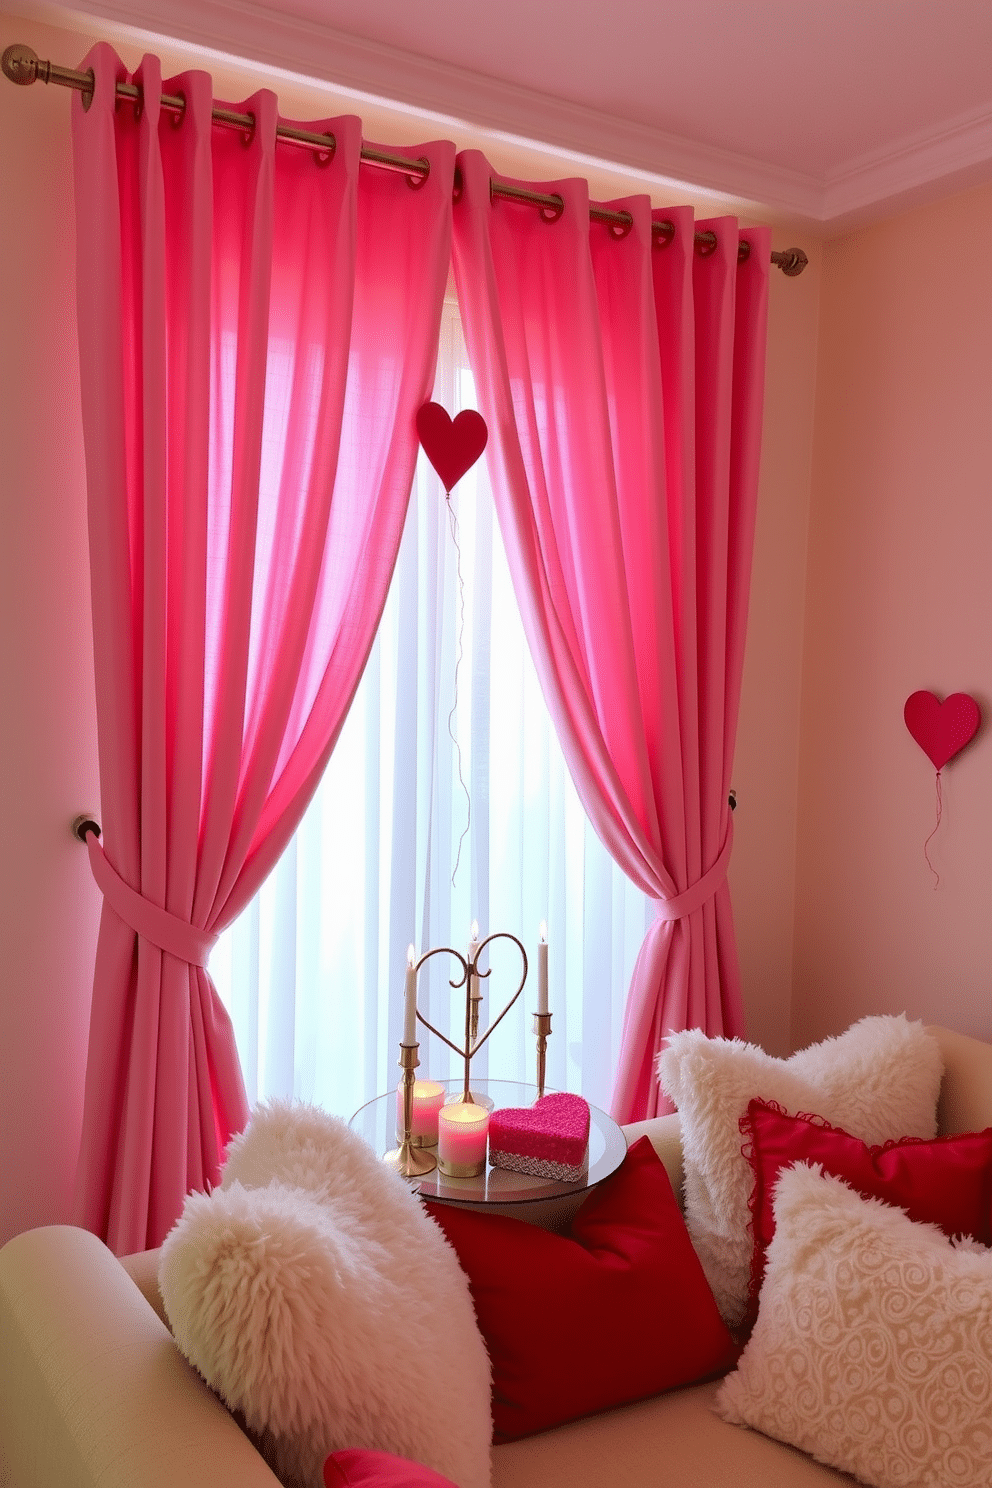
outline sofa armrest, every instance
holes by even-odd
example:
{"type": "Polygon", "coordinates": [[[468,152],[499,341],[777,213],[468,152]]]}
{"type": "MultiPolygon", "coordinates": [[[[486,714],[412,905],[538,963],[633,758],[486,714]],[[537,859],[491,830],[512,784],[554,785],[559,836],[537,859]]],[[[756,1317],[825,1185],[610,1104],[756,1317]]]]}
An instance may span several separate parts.
{"type": "Polygon", "coordinates": [[[622,1129],[628,1148],[640,1137],[646,1135],[665,1166],[680,1207],[683,1203],[683,1165],[680,1120],[677,1112],[667,1115],[625,1125],[622,1129]]]}
{"type": "Polygon", "coordinates": [[[158,1282],[158,1273],[161,1254],[161,1249],[158,1248],[120,1257],[119,1261],[145,1299],[165,1325],[171,1329],[158,1282]]]}
{"type": "Polygon", "coordinates": [[[940,1026],[930,1026],[928,1031],[938,1040],[944,1065],[944,1071],[938,1107],[938,1130],[944,1135],[984,1129],[992,1125],[992,1047],[988,1043],[940,1026]]]}
{"type": "Polygon", "coordinates": [[[169,1333],[117,1259],[96,1237],[80,1229],[62,1226],[37,1229],[14,1237],[0,1252],[0,1481],[8,1488],[199,1488],[278,1488],[278,1482],[235,1421],[180,1354],[169,1333]]]}

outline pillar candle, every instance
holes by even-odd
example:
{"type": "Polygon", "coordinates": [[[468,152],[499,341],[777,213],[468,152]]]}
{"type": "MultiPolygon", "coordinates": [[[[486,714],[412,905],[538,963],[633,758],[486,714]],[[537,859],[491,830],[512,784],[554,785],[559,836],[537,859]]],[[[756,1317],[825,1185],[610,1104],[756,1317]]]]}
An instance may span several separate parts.
{"type": "MultiPolygon", "coordinates": [[[[435,1146],[438,1140],[438,1113],[444,1102],[446,1093],[444,1086],[437,1082],[428,1080],[415,1080],[412,1093],[411,1138],[417,1146],[435,1146]]],[[[401,1141],[403,1137],[404,1106],[403,1085],[402,1080],[397,1089],[397,1114],[396,1118],[397,1140],[401,1141]]]]}
{"type": "Polygon", "coordinates": [[[476,1176],[484,1171],[486,1160],[489,1114],[485,1108],[471,1103],[459,1103],[443,1106],[439,1113],[438,1163],[442,1172],[452,1176],[463,1177],[476,1176]]]}
{"type": "Polygon", "coordinates": [[[547,1014],[549,1010],[548,977],[548,959],[547,928],[546,923],[542,921],[539,932],[540,936],[538,951],[538,1002],[537,1013],[542,1014],[547,1014]]]}

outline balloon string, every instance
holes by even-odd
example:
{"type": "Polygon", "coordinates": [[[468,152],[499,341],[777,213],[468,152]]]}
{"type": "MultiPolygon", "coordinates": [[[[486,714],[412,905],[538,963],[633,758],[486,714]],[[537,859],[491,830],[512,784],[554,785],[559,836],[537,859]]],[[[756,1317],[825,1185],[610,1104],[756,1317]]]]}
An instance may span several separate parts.
{"type": "Polygon", "coordinates": [[[936,773],[936,820],[934,828],[925,841],[924,846],[924,854],[929,868],[934,877],[934,892],[939,887],[940,877],[930,858],[928,848],[930,842],[940,827],[942,816],[942,794],[941,773],[939,769],[936,773]]]}
{"type": "Polygon", "coordinates": [[[462,570],[457,518],[451,502],[450,492],[446,491],[445,496],[449,518],[449,524],[456,554],[456,568],[459,592],[459,620],[457,646],[454,674],[454,695],[452,707],[448,716],[448,732],[456,752],[458,780],[465,796],[467,809],[466,823],[458,842],[455,862],[451,880],[454,889],[462,851],[462,846],[471,826],[471,797],[463,775],[462,750],[453,725],[458,706],[458,680],[463,657],[463,645],[465,622],[465,588],[462,570]]]}

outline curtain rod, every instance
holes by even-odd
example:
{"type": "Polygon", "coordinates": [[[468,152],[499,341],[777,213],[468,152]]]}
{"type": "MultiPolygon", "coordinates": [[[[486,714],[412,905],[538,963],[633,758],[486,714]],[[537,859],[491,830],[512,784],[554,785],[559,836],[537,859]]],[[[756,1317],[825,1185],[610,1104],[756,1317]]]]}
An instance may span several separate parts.
{"type": "MultiPolygon", "coordinates": [[[[0,58],[3,73],[15,84],[27,86],[39,80],[93,95],[94,73],[64,68],[41,58],[27,45],[14,44],[7,47],[0,58]]],[[[390,154],[362,144],[361,159],[377,167],[405,175],[413,186],[421,183],[429,175],[430,162],[390,154]]],[[[490,195],[537,205],[548,220],[555,220],[564,211],[564,201],[559,195],[539,193],[491,180],[490,195]]],[[[333,135],[304,130],[279,122],[276,128],[276,136],[290,143],[333,154],[337,144],[333,135]]],[[[771,262],[790,278],[801,274],[808,263],[807,255],[798,247],[771,252],[771,262]]],[[[615,211],[592,205],[589,218],[608,224],[618,237],[627,234],[634,221],[627,211],[615,211]]],[[[253,115],[214,106],[212,117],[219,125],[251,131],[256,123],[253,115]]],[[[675,237],[674,224],[667,220],[652,223],[653,238],[664,247],[675,237]]],[[[704,255],[713,252],[718,240],[713,232],[699,231],[694,234],[697,249],[704,255]]],[[[161,95],[161,106],[172,113],[183,114],[186,104],[182,95],[161,95]]],[[[141,91],[135,84],[116,83],[117,98],[140,101],[141,91]]],[[[746,241],[739,245],[738,262],[747,261],[751,247],[746,241]]]]}

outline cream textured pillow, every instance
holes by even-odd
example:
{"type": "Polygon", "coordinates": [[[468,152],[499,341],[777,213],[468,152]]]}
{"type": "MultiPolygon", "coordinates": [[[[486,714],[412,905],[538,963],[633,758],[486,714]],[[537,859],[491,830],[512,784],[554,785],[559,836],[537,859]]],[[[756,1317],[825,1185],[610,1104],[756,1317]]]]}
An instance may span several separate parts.
{"type": "Polygon", "coordinates": [[[789,1114],[816,1113],[870,1145],[907,1136],[931,1138],[936,1134],[936,1107],[943,1067],[938,1043],[921,1024],[901,1016],[867,1016],[839,1036],[808,1047],[782,1061],[743,1041],[708,1037],[696,1029],[672,1035],[657,1060],[661,1086],[679,1111],[682,1134],[686,1223],[725,1322],[737,1328],[746,1312],[753,1244],[748,1206],[754,1178],[741,1150],[740,1121],[752,1097],[778,1102],[789,1114]]]}
{"type": "Polygon", "coordinates": [[[992,1485],[992,1253],[972,1240],[959,1249],[935,1226],[912,1223],[902,1211],[859,1195],[818,1167],[800,1164],[780,1175],[775,1203],[776,1229],[769,1251],[757,1322],[737,1368],[720,1386],[714,1408],[727,1422],[754,1427],[878,1488],[896,1485],[973,1488],[992,1485]]]}
{"type": "Polygon", "coordinates": [[[312,1107],[275,1102],[257,1109],[246,1132],[234,1142],[221,1187],[209,1195],[192,1194],[162,1249],[158,1280],[173,1333],[182,1352],[231,1409],[240,1413],[271,1467],[287,1484],[320,1488],[322,1463],[330,1452],[352,1446],[387,1451],[429,1466],[463,1488],[489,1488],[491,1431],[490,1366],[465,1278],[454,1251],[414,1194],[346,1124],[312,1107]]]}

